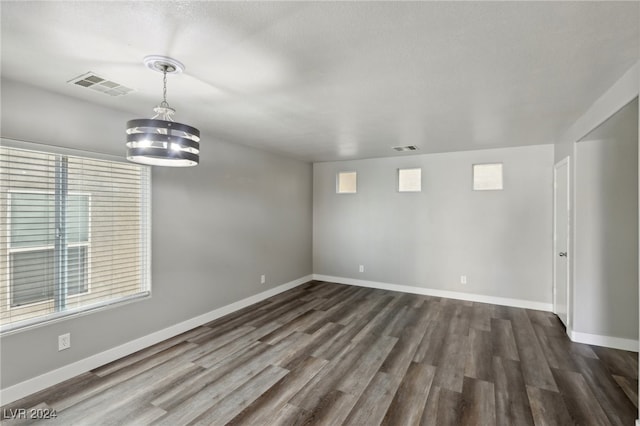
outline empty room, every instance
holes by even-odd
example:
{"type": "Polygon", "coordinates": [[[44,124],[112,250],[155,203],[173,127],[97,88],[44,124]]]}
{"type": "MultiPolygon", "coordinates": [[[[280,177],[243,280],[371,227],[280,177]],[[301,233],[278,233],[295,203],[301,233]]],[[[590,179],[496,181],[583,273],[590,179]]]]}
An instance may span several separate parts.
{"type": "Polygon", "coordinates": [[[0,420],[3,424],[118,425],[594,425],[638,425],[639,258],[638,153],[640,62],[640,2],[413,2],[15,1],[0,1],[0,420]]]}

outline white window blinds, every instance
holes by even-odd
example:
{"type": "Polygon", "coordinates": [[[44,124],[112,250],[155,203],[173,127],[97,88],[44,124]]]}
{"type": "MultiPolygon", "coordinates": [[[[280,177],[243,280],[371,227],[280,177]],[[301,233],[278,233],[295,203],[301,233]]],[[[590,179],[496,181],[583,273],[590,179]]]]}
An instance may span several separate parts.
{"type": "Polygon", "coordinates": [[[147,295],[150,291],[150,171],[147,166],[59,153],[52,153],[28,149],[0,146],[0,317],[0,331],[5,332],[147,295]]]}

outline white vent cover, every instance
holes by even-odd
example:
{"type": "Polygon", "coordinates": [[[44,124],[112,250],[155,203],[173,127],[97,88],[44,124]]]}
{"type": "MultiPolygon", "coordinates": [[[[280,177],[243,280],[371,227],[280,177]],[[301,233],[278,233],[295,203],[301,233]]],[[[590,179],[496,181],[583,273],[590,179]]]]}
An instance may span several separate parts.
{"type": "Polygon", "coordinates": [[[116,96],[125,95],[134,90],[118,83],[99,76],[93,72],[89,72],[72,79],[67,82],[68,83],[87,88],[112,96],[116,96]]]}
{"type": "Polygon", "coordinates": [[[418,150],[418,147],[413,145],[408,145],[410,146],[397,146],[392,148],[396,151],[402,152],[409,151],[414,151],[418,150]]]}

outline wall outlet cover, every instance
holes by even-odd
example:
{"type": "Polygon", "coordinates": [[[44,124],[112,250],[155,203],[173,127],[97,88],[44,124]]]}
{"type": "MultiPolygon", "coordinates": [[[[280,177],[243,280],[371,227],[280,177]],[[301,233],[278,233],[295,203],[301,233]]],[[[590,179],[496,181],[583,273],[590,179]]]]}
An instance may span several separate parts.
{"type": "Polygon", "coordinates": [[[70,333],[65,333],[67,334],[59,335],[58,338],[58,350],[61,351],[67,349],[69,349],[71,345],[70,338],[70,333]]]}

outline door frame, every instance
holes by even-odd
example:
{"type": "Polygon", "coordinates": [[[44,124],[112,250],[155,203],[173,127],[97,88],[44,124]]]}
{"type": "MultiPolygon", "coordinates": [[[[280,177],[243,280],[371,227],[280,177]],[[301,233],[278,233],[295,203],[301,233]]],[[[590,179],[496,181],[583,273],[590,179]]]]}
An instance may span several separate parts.
{"type": "Polygon", "coordinates": [[[567,319],[566,330],[568,335],[571,328],[571,311],[572,305],[570,296],[571,292],[571,263],[572,254],[570,248],[572,219],[571,214],[571,166],[570,157],[568,156],[563,159],[554,165],[554,176],[553,180],[554,184],[553,195],[553,273],[552,284],[553,312],[557,314],[557,286],[556,277],[558,257],[557,238],[557,205],[556,201],[557,197],[557,187],[558,169],[566,165],[567,183],[566,193],[567,195],[567,224],[566,239],[567,255],[566,260],[567,266],[566,301],[567,319]]]}

